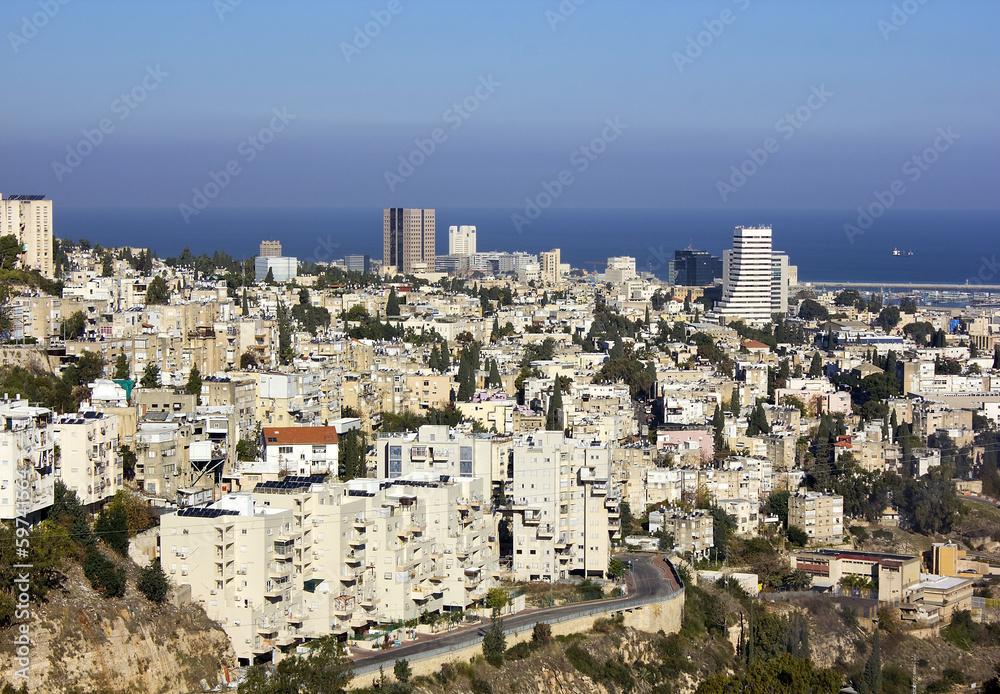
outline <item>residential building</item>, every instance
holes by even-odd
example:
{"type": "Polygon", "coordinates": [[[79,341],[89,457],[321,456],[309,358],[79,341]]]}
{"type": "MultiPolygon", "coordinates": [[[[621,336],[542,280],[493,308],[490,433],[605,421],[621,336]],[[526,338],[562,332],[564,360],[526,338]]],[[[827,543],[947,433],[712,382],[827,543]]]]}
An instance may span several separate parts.
{"type": "Polygon", "coordinates": [[[0,434],[0,520],[9,522],[17,518],[23,518],[29,522],[37,522],[42,512],[53,504],[54,496],[54,464],[53,439],[50,427],[52,413],[48,408],[30,406],[20,399],[12,400],[5,397],[0,402],[0,420],[2,427],[0,434]]]}
{"type": "Polygon", "coordinates": [[[476,254],[476,236],[477,234],[475,226],[449,226],[449,255],[454,256],[470,256],[476,254]]]}
{"type": "Polygon", "coordinates": [[[11,235],[15,236],[23,248],[23,252],[18,261],[22,268],[38,270],[42,276],[49,278],[54,277],[53,256],[53,223],[52,202],[43,195],[0,195],[0,236],[11,235]]]}
{"type": "Polygon", "coordinates": [[[82,505],[93,508],[110,498],[122,487],[124,474],[121,456],[118,449],[119,433],[117,416],[97,412],[87,411],[76,414],[62,415],[53,420],[51,428],[53,443],[60,448],[60,456],[55,465],[55,476],[69,489],[75,492],[82,505]]]}
{"type": "Polygon", "coordinates": [[[715,309],[716,313],[724,319],[736,319],[752,322],[767,322],[771,320],[772,298],[772,231],[770,227],[751,227],[739,226],[734,230],[734,248],[724,252],[723,263],[724,274],[722,299],[715,309]]]}
{"type": "Polygon", "coordinates": [[[632,280],[636,278],[636,262],[634,257],[621,256],[608,258],[605,274],[605,281],[615,283],[620,283],[632,280]]]}
{"type": "Polygon", "coordinates": [[[760,505],[758,501],[746,499],[733,498],[729,499],[717,499],[715,503],[730,515],[736,519],[736,535],[743,537],[755,537],[758,533],[760,521],[759,509],[760,505]]]}
{"type": "Polygon", "coordinates": [[[789,290],[791,273],[787,254],[775,251],[772,255],[771,292],[771,313],[787,314],[788,309],[789,290]]]}
{"type": "MultiPolygon", "coordinates": [[[[668,509],[662,512],[662,528],[674,536],[674,550],[685,557],[690,556],[692,561],[710,558],[711,550],[714,546],[714,518],[708,511],[701,509],[685,512],[675,509],[668,509]]],[[[650,513],[650,528],[652,532],[653,513],[650,513]]]]}
{"type": "Polygon", "coordinates": [[[332,426],[302,426],[298,427],[265,427],[262,432],[265,462],[276,464],[282,473],[300,476],[323,475],[332,472],[336,477],[338,469],[338,438],[336,428],[332,426]]]}
{"type": "Polygon", "coordinates": [[[559,248],[546,252],[541,252],[539,255],[540,268],[539,269],[541,282],[549,284],[555,284],[560,282],[562,278],[561,265],[561,252],[559,248]]]}
{"type": "Polygon", "coordinates": [[[514,438],[512,455],[502,478],[506,500],[503,513],[512,519],[513,548],[511,558],[511,578],[515,580],[551,581],[574,575],[605,576],[610,558],[611,540],[620,537],[619,493],[610,476],[610,452],[608,446],[600,442],[566,438],[562,431],[537,431],[531,434],[521,434],[514,438]]]}
{"type": "Polygon", "coordinates": [[[839,495],[808,491],[795,493],[789,496],[789,506],[788,525],[802,528],[807,534],[811,543],[840,543],[843,539],[843,497],[839,495]]]}
{"type": "Polygon", "coordinates": [[[384,211],[383,246],[383,269],[391,267],[402,273],[418,271],[435,270],[435,209],[418,209],[388,208],[384,211]]]}

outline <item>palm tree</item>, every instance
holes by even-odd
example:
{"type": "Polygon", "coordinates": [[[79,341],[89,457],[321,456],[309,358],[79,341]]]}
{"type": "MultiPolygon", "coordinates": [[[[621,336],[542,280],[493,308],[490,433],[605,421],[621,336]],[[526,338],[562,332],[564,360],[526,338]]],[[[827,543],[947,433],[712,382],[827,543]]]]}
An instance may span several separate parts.
{"type": "Polygon", "coordinates": [[[807,589],[811,586],[812,578],[808,573],[801,569],[795,569],[785,576],[783,582],[785,586],[792,590],[799,591],[807,589]]]}

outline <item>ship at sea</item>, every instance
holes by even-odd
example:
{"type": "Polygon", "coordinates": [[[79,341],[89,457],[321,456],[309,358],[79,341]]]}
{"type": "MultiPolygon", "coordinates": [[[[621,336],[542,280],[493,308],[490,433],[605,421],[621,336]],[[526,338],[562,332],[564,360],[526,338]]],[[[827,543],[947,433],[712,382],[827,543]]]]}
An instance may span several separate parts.
{"type": "Polygon", "coordinates": [[[897,257],[908,257],[913,256],[913,251],[904,251],[897,248],[894,248],[892,252],[892,256],[897,257]]]}

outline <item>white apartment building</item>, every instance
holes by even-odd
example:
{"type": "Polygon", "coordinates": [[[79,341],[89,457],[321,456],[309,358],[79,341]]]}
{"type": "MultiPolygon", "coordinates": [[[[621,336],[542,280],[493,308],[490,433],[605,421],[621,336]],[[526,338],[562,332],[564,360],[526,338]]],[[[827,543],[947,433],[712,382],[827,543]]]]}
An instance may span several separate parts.
{"type": "Polygon", "coordinates": [[[20,265],[25,268],[38,270],[44,277],[50,278],[54,276],[53,258],[52,201],[47,199],[42,195],[0,195],[0,236],[13,235],[21,242],[24,251],[20,259],[20,265]]]}
{"type": "Polygon", "coordinates": [[[736,534],[741,537],[756,537],[758,533],[760,516],[759,511],[759,501],[747,499],[734,498],[732,499],[717,499],[716,504],[726,512],[735,518],[737,523],[736,534]]]}
{"type": "Polygon", "coordinates": [[[39,520],[40,513],[52,505],[54,498],[54,465],[53,442],[50,427],[52,412],[46,408],[29,406],[26,401],[7,399],[6,394],[0,402],[0,420],[2,427],[0,434],[0,520],[8,522],[20,517],[32,522],[39,520]]]}
{"type": "Polygon", "coordinates": [[[811,543],[838,543],[842,541],[844,529],[843,522],[843,496],[808,491],[794,493],[789,498],[788,526],[798,526],[808,534],[811,543]]]}
{"type": "Polygon", "coordinates": [[[380,433],[376,441],[377,475],[379,479],[390,480],[411,474],[431,471],[461,477],[471,477],[485,480],[488,487],[506,477],[513,441],[511,437],[486,434],[462,434],[444,425],[423,425],[416,432],[396,433],[380,433]]]}
{"type": "Polygon", "coordinates": [[[470,256],[477,253],[476,246],[476,226],[449,226],[449,255],[456,256],[470,256]]]}
{"type": "Polygon", "coordinates": [[[364,478],[344,484],[325,484],[320,476],[294,477],[258,484],[253,493],[229,494],[207,508],[185,509],[164,517],[161,524],[161,562],[175,584],[189,584],[193,597],[225,629],[242,664],[271,658],[273,650],[330,634],[360,637],[428,612],[462,611],[482,603],[498,569],[490,515],[483,502],[485,481],[422,472],[387,484],[364,478]]]}
{"type": "Polygon", "coordinates": [[[634,257],[623,256],[608,258],[605,274],[605,281],[615,283],[619,283],[629,281],[635,279],[636,275],[636,265],[634,257]]]}
{"type": "Polygon", "coordinates": [[[725,319],[739,319],[751,322],[766,322],[771,320],[772,300],[772,231],[770,227],[751,227],[739,226],[734,231],[734,248],[723,252],[723,300],[715,307],[715,312],[725,319]]]}
{"type": "Polygon", "coordinates": [[[608,446],[600,442],[566,438],[561,431],[538,431],[514,437],[513,454],[504,482],[505,505],[503,512],[512,518],[513,544],[510,569],[513,580],[550,581],[574,575],[604,576],[609,562],[611,539],[620,537],[620,516],[617,486],[610,477],[610,452],[608,446]]]}
{"type": "Polygon", "coordinates": [[[118,415],[87,411],[76,414],[62,415],[53,420],[51,428],[54,445],[59,446],[60,455],[55,464],[55,476],[71,490],[75,491],[80,502],[84,506],[93,507],[112,497],[123,486],[123,466],[121,456],[118,450],[119,422],[118,415]]]}
{"type": "Polygon", "coordinates": [[[314,427],[304,426],[279,428],[267,427],[263,429],[264,458],[267,463],[277,466],[279,470],[289,474],[304,476],[317,474],[324,475],[331,472],[336,475],[338,471],[339,447],[336,428],[331,426],[314,427]]]}
{"type": "Polygon", "coordinates": [[[787,254],[775,251],[772,255],[771,294],[771,313],[777,313],[786,314],[788,309],[789,288],[792,275],[797,275],[794,266],[790,266],[787,254]]]}

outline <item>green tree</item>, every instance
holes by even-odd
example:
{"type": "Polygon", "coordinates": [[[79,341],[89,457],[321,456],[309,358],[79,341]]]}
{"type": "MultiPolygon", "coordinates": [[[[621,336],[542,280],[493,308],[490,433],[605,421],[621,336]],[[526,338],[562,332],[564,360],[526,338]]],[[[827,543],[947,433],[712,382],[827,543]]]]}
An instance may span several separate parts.
{"type": "Polygon", "coordinates": [[[805,530],[797,526],[789,525],[786,531],[786,537],[791,543],[799,547],[803,547],[807,545],[809,540],[809,537],[805,530]]]}
{"type": "Polygon", "coordinates": [[[160,387],[160,370],[155,362],[149,361],[146,365],[142,376],[140,380],[140,387],[145,388],[156,388],[160,387]]]}
{"type": "Polygon", "coordinates": [[[558,431],[563,429],[563,405],[562,400],[560,379],[558,376],[554,379],[553,394],[549,403],[549,407],[546,418],[546,430],[553,431],[558,431]]]}
{"type": "Polygon", "coordinates": [[[820,378],[823,374],[823,366],[822,359],[819,352],[814,352],[808,372],[808,378],[820,378]]]}
{"type": "Polygon", "coordinates": [[[386,316],[400,316],[400,305],[398,297],[396,293],[395,287],[391,287],[386,306],[386,316]]]}
{"type": "Polygon", "coordinates": [[[502,386],[502,380],[499,371],[497,362],[494,358],[492,361],[491,359],[489,378],[490,385],[494,387],[498,387],[502,386]]]}
{"type": "Polygon", "coordinates": [[[128,557],[129,531],[127,516],[124,505],[109,504],[101,510],[94,527],[95,533],[99,535],[102,542],[124,558],[128,557]]]}
{"type": "Polygon", "coordinates": [[[782,528],[788,528],[788,501],[790,496],[790,492],[786,490],[775,490],[769,494],[765,503],[765,510],[768,515],[778,516],[782,528]]]}
{"type": "Polygon", "coordinates": [[[201,402],[202,380],[199,369],[195,366],[192,366],[185,388],[186,393],[196,396],[196,404],[200,406],[201,402]]]}
{"type": "Polygon", "coordinates": [[[828,319],[829,315],[829,311],[820,303],[812,299],[806,299],[800,305],[798,313],[798,317],[804,320],[810,321],[815,320],[824,321],[828,319]]]}
{"type": "Polygon", "coordinates": [[[273,268],[269,267],[265,277],[264,282],[269,286],[273,286],[275,283],[275,279],[273,271],[273,268]]]}
{"type": "Polygon", "coordinates": [[[147,287],[146,300],[146,305],[164,305],[169,304],[170,296],[170,290],[164,278],[158,275],[151,280],[147,287]]]}
{"type": "Polygon", "coordinates": [[[412,671],[408,660],[404,658],[396,661],[394,665],[394,675],[398,681],[404,684],[408,683],[412,675],[412,671]]]}
{"type": "Polygon", "coordinates": [[[879,314],[875,322],[877,326],[882,327],[886,332],[890,331],[898,325],[901,319],[899,307],[893,305],[885,307],[879,314]]]}
{"type": "Polygon", "coordinates": [[[124,352],[121,352],[116,359],[113,377],[115,379],[124,380],[128,380],[130,376],[130,369],[127,357],[124,352]]]}
{"type": "Polygon", "coordinates": [[[160,559],[156,558],[140,571],[137,583],[137,588],[149,601],[160,604],[165,601],[170,589],[170,584],[167,575],[162,569],[160,559]]]}
{"type": "Polygon", "coordinates": [[[0,269],[5,270],[13,270],[20,255],[24,252],[24,248],[22,244],[14,234],[0,236],[0,269]]]}
{"type": "Polygon", "coordinates": [[[767,420],[766,413],[760,400],[758,400],[748,419],[747,436],[756,436],[769,433],[771,428],[767,420]]]}
{"type": "Polygon", "coordinates": [[[725,419],[721,409],[721,406],[717,404],[714,413],[712,422],[714,434],[714,449],[715,455],[719,455],[725,446],[724,437],[724,431],[725,419]]]}
{"type": "Polygon", "coordinates": [[[79,385],[87,385],[91,383],[101,376],[104,368],[104,361],[102,356],[98,353],[85,350],[79,355],[76,365],[77,371],[77,377],[79,385]]]}
{"type": "Polygon", "coordinates": [[[77,339],[83,335],[85,331],[87,322],[85,314],[81,311],[74,311],[62,324],[61,333],[66,340],[73,340],[77,339]]]}
{"type": "Polygon", "coordinates": [[[503,629],[503,621],[500,615],[500,607],[493,607],[491,617],[491,624],[483,639],[482,648],[484,656],[488,663],[498,668],[502,666],[506,649],[506,640],[503,629]]]}
{"type": "Polygon", "coordinates": [[[872,639],[872,646],[858,684],[858,690],[859,694],[882,694],[883,687],[882,674],[882,665],[880,641],[880,631],[875,629],[872,639]]]}
{"type": "Polygon", "coordinates": [[[310,653],[299,656],[292,655],[281,660],[271,673],[263,666],[256,666],[249,669],[246,678],[239,686],[238,694],[344,694],[353,676],[353,665],[335,636],[327,636],[312,643],[310,653]]]}
{"type": "Polygon", "coordinates": [[[236,447],[237,461],[252,461],[257,459],[257,445],[252,439],[240,438],[237,443],[236,447]]]}
{"type": "Polygon", "coordinates": [[[458,376],[459,386],[457,395],[458,401],[467,402],[471,401],[476,389],[475,375],[476,367],[473,363],[473,355],[469,348],[465,347],[461,352],[458,376]]]}
{"type": "Polygon", "coordinates": [[[137,461],[137,455],[127,443],[119,448],[122,457],[123,467],[123,474],[125,479],[130,481],[135,478],[135,468],[137,461]]]}

